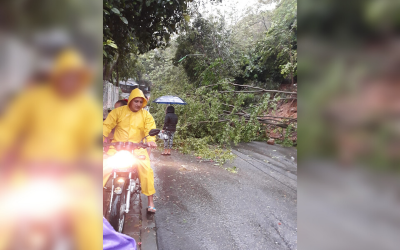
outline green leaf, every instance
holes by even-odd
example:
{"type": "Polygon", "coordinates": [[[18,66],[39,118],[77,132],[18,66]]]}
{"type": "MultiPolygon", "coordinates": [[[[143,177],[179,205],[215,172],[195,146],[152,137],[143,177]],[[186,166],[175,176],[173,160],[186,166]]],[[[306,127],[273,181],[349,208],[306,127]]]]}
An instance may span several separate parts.
{"type": "Polygon", "coordinates": [[[106,50],[105,52],[103,49],[103,55],[106,56],[107,56],[106,50]]]}
{"type": "Polygon", "coordinates": [[[107,42],[103,42],[104,47],[106,45],[108,45],[109,46],[117,49],[118,48],[116,44],[111,40],[107,40],[107,42]]]}
{"type": "Polygon", "coordinates": [[[120,17],[121,20],[126,24],[128,24],[128,20],[124,17],[120,17]]]}
{"type": "Polygon", "coordinates": [[[108,16],[110,14],[107,10],[103,9],[103,12],[107,14],[108,16]]]}
{"type": "Polygon", "coordinates": [[[120,11],[116,8],[115,7],[111,9],[111,11],[117,14],[120,14],[120,11]]]}
{"type": "Polygon", "coordinates": [[[186,22],[190,22],[190,16],[186,14],[184,14],[184,18],[186,22]]]}
{"type": "Polygon", "coordinates": [[[185,56],[179,60],[178,63],[180,62],[188,56],[185,56]]]}

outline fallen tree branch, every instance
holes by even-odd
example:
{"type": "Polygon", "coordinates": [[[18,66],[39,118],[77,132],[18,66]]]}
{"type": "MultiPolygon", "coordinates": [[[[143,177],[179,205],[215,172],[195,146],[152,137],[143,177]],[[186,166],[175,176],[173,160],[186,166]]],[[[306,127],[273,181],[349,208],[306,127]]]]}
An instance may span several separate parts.
{"type": "Polygon", "coordinates": [[[280,100],[297,100],[297,97],[290,97],[288,98],[280,98],[280,100]]]}
{"type": "Polygon", "coordinates": [[[272,123],[264,121],[265,122],[260,122],[263,123],[265,126],[265,124],[277,126],[283,128],[287,128],[288,126],[288,124],[280,124],[272,123]]]}
{"type": "Polygon", "coordinates": [[[231,121],[232,120],[227,120],[226,118],[225,120],[211,121],[201,121],[197,124],[206,123],[221,122],[231,121]]]}
{"type": "MultiPolygon", "coordinates": [[[[288,126],[288,124],[282,123],[274,123],[279,121],[270,119],[257,119],[260,123],[265,124],[273,125],[276,126],[284,128],[287,128],[288,126]],[[276,121],[274,122],[269,122],[271,121],[276,121]]],[[[232,122],[232,120],[224,119],[223,120],[213,121],[201,121],[196,124],[207,123],[213,123],[228,122],[232,122]]],[[[187,127],[192,125],[191,123],[184,125],[187,127]]],[[[250,120],[245,118],[246,121],[248,121],[250,120]]]]}
{"type": "MultiPolygon", "coordinates": [[[[280,119],[286,119],[290,120],[297,121],[297,118],[286,117],[274,116],[267,115],[263,115],[261,116],[257,116],[257,118],[264,119],[265,119],[265,117],[275,118],[280,119]]],[[[243,113],[234,113],[233,115],[245,116],[246,117],[251,115],[245,112],[243,113]]],[[[225,110],[222,111],[226,114],[232,114],[232,112],[225,110]]],[[[273,119],[268,119],[271,120],[273,119]]]]}
{"type": "Polygon", "coordinates": [[[290,92],[274,90],[260,90],[256,91],[218,91],[218,93],[268,93],[266,92],[272,93],[276,93],[293,94],[298,94],[295,92],[290,92]]]}
{"type": "Polygon", "coordinates": [[[296,120],[297,122],[297,118],[285,117],[275,116],[265,115],[263,116],[259,116],[262,117],[267,117],[278,118],[283,119],[296,120]]]}
{"type": "MultiPolygon", "coordinates": [[[[231,121],[226,119],[224,119],[226,120],[211,121],[201,121],[196,124],[207,123],[222,122],[231,121]]],[[[190,123],[188,124],[184,125],[187,127],[192,125],[192,123],[190,123]]]]}
{"type": "Polygon", "coordinates": [[[221,104],[223,105],[235,108],[235,106],[233,105],[231,105],[223,103],[221,104]]]}
{"type": "Polygon", "coordinates": [[[242,87],[250,88],[262,90],[266,90],[264,89],[263,88],[249,85],[242,85],[233,83],[229,83],[230,85],[242,87]]]}
{"type": "MultiPolygon", "coordinates": [[[[284,91],[272,90],[262,89],[264,88],[248,85],[243,85],[232,83],[227,83],[234,86],[236,86],[248,88],[258,89],[260,91],[250,91],[250,93],[261,92],[281,93],[290,94],[296,94],[297,96],[297,92],[290,92],[284,91]]],[[[248,93],[248,91],[219,91],[220,93],[233,92],[243,92],[248,93]]],[[[220,85],[225,83],[217,83],[219,84],[215,84],[203,86],[201,87],[210,87],[220,85]]]]}
{"type": "Polygon", "coordinates": [[[223,83],[216,83],[218,84],[207,85],[199,87],[200,88],[206,87],[204,88],[215,86],[225,84],[223,83]]]}
{"type": "MultiPolygon", "coordinates": [[[[229,84],[235,86],[247,88],[257,89],[260,91],[253,91],[250,93],[257,92],[266,92],[277,93],[292,94],[296,94],[297,96],[297,92],[292,92],[276,90],[272,90],[264,89],[262,88],[249,85],[242,85],[230,82],[229,84]]],[[[218,84],[214,84],[203,86],[201,86],[206,88],[223,84],[225,83],[216,83],[218,84]]],[[[226,93],[226,91],[225,91],[221,91],[219,92],[226,93]]],[[[239,91],[239,92],[243,92],[248,93],[244,91],[239,91]]]]}
{"type": "MultiPolygon", "coordinates": [[[[235,106],[233,105],[231,105],[223,103],[221,104],[229,107],[235,108],[235,106]]],[[[247,112],[242,109],[240,111],[246,114],[247,115],[249,115],[247,112]]]]}

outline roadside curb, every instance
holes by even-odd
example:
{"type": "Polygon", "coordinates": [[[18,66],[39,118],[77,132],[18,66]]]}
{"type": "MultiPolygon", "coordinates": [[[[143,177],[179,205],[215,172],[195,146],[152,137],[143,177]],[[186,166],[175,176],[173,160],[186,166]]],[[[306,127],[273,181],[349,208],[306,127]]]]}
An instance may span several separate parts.
{"type": "Polygon", "coordinates": [[[155,224],[155,218],[154,214],[148,214],[147,212],[148,202],[147,198],[148,197],[143,194],[141,194],[141,218],[142,222],[140,230],[140,239],[141,241],[140,250],[157,250],[157,238],[155,224]]]}

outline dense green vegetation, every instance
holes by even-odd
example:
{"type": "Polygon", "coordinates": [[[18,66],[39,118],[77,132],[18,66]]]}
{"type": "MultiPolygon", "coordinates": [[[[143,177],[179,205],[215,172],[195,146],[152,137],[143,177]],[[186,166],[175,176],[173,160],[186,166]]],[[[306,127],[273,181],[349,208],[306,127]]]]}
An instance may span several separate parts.
{"type": "MultiPolygon", "coordinates": [[[[131,68],[123,74],[139,80],[144,78],[152,82],[152,100],[163,95],[178,95],[189,104],[184,106],[176,106],[176,112],[179,117],[178,131],[175,137],[174,145],[184,153],[194,153],[201,157],[222,162],[233,157],[227,149],[234,143],[268,139],[265,132],[266,126],[288,130],[287,134],[296,129],[295,119],[281,119],[275,116],[273,111],[286,99],[294,96],[290,93],[280,93],[276,91],[282,83],[295,83],[297,68],[297,25],[296,16],[297,6],[295,0],[281,0],[273,10],[257,10],[257,6],[245,13],[245,16],[235,21],[217,13],[210,15],[204,15],[192,7],[185,10],[191,17],[184,20],[175,36],[170,39],[169,34],[157,49],[150,48],[148,52],[141,55],[134,54],[127,64],[131,68]]],[[[151,112],[155,119],[159,128],[163,126],[166,105],[151,103],[151,112]]],[[[284,145],[290,146],[286,135],[284,145]]]]}
{"type": "MultiPolygon", "coordinates": [[[[392,117],[383,115],[393,106],[387,94],[380,92],[381,88],[394,88],[390,92],[396,93],[395,88],[385,85],[391,82],[386,80],[397,74],[398,70],[395,63],[385,63],[385,58],[390,58],[393,52],[391,45],[395,38],[400,26],[399,12],[400,6],[399,1],[350,1],[345,7],[338,1],[330,0],[326,1],[304,1],[299,12],[302,30],[301,35],[302,42],[301,69],[302,85],[300,94],[302,98],[302,127],[297,131],[302,143],[298,151],[299,161],[304,161],[316,157],[324,159],[338,159],[349,166],[357,162],[363,165],[370,165],[382,170],[400,170],[400,154],[394,152],[400,151],[393,145],[399,145],[400,134],[395,121],[392,117]],[[371,108],[367,93],[369,88],[374,88],[374,100],[381,98],[388,104],[375,109],[371,108]],[[338,106],[343,108],[332,108],[338,106]]],[[[393,78],[393,86],[398,85],[398,78],[393,78]]]]}
{"type": "Polygon", "coordinates": [[[168,1],[160,0],[103,0],[103,76],[104,80],[111,80],[113,83],[113,75],[116,79],[118,85],[119,78],[126,79],[130,77],[134,72],[134,68],[138,54],[147,52],[155,48],[159,48],[167,46],[172,34],[178,31],[186,14],[187,4],[192,0],[166,0],[168,1]]]}
{"type": "Polygon", "coordinates": [[[235,25],[228,26],[225,19],[221,16],[212,16],[208,18],[198,15],[187,29],[177,39],[177,50],[173,61],[175,66],[179,65],[179,60],[187,55],[198,55],[186,57],[181,63],[191,82],[198,86],[212,84],[226,77],[232,77],[236,82],[241,84],[251,82],[257,86],[268,87],[276,87],[288,77],[291,83],[295,83],[297,72],[297,13],[296,0],[285,0],[280,2],[276,9],[272,12],[268,11],[248,15],[235,25]],[[258,23],[264,24],[256,30],[250,28],[258,23]],[[250,29],[255,35],[247,34],[250,29]]]}

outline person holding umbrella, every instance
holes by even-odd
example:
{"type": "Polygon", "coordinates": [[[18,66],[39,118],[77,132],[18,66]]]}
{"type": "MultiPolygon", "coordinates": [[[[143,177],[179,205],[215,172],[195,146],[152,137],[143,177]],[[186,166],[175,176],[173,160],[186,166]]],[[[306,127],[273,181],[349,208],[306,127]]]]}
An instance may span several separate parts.
{"type": "Polygon", "coordinates": [[[165,118],[164,125],[162,132],[163,133],[167,134],[168,138],[164,140],[164,151],[161,155],[171,155],[171,147],[172,149],[174,135],[176,131],[176,126],[178,122],[178,117],[175,113],[175,110],[173,106],[168,106],[166,110],[166,114],[165,118]]]}
{"type": "MultiPolygon", "coordinates": [[[[168,106],[166,110],[166,115],[164,125],[162,132],[163,133],[167,134],[168,138],[169,139],[164,139],[164,151],[161,155],[170,155],[173,142],[173,138],[176,131],[176,125],[178,121],[178,118],[176,114],[175,115],[175,110],[173,106],[168,106]]],[[[159,97],[153,101],[153,103],[162,104],[167,104],[172,105],[170,104],[181,105],[187,105],[187,103],[181,98],[176,96],[166,95],[167,96],[163,96],[159,97]]]]}

